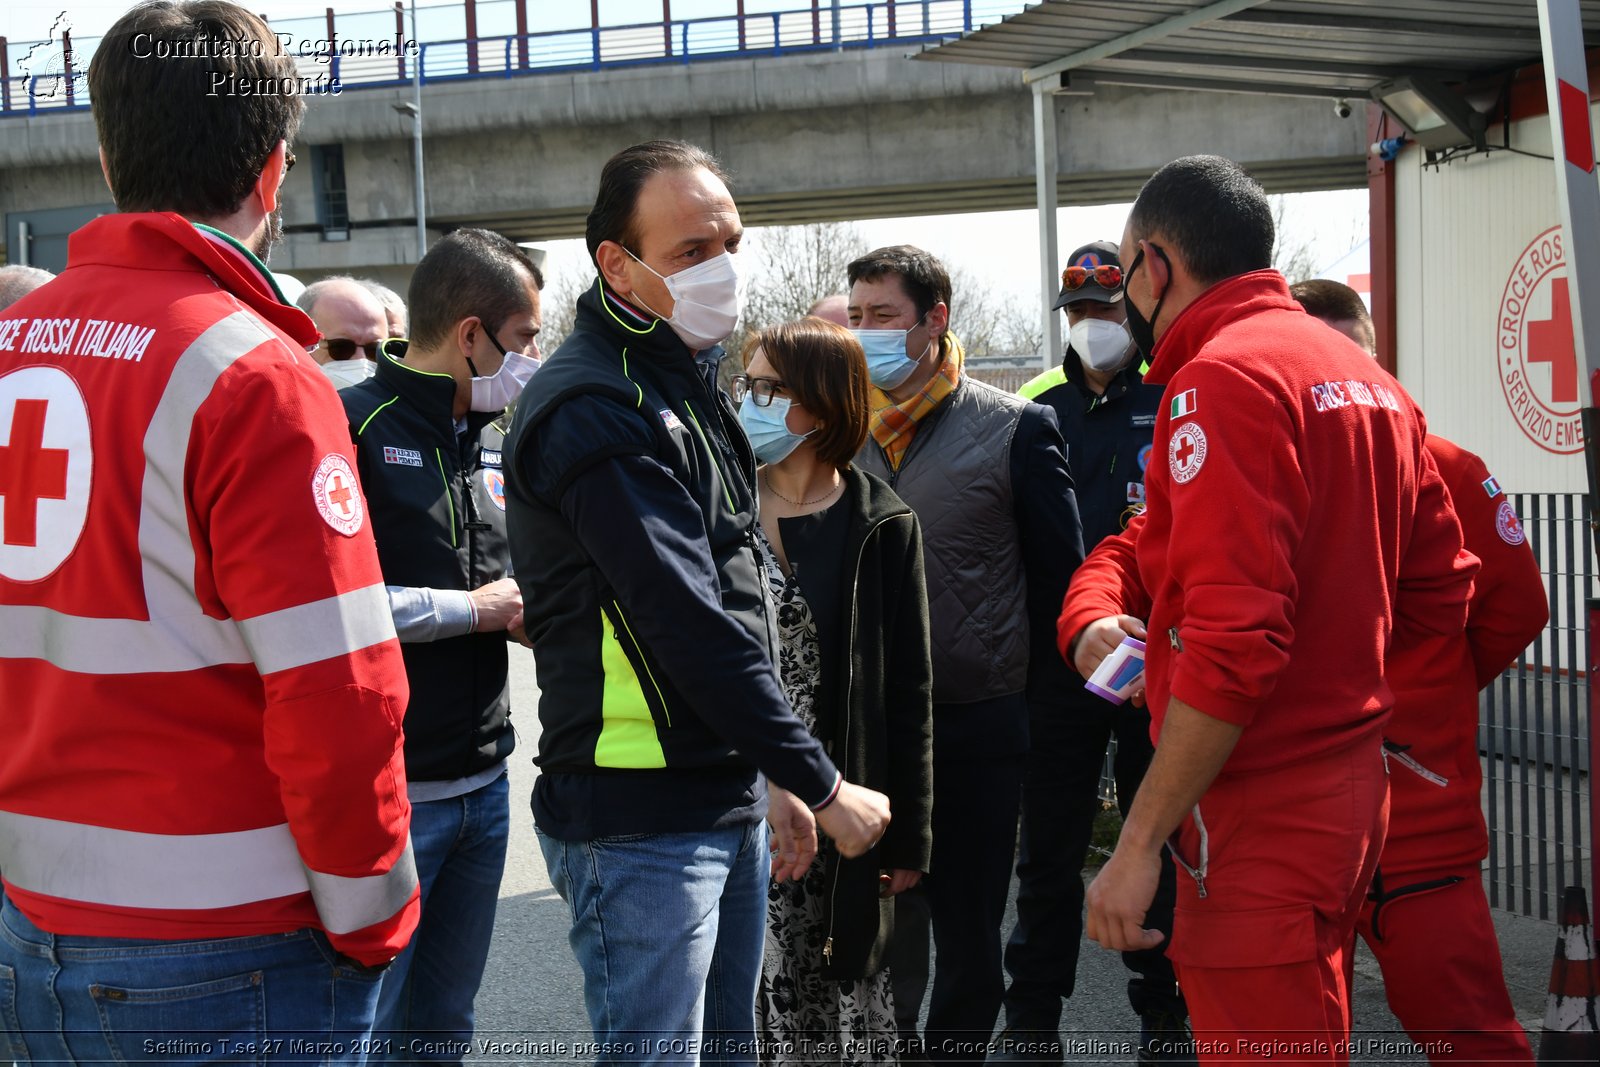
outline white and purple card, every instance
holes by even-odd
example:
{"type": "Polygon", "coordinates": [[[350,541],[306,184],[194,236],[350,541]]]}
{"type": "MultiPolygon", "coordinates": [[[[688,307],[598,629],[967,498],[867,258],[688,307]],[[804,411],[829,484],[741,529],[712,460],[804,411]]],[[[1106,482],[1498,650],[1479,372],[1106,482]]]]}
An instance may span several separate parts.
{"type": "Polygon", "coordinates": [[[1145,643],[1131,636],[1125,636],[1121,644],[1103,660],[1086,684],[1086,688],[1114,704],[1122,704],[1143,683],[1144,673],[1145,643]]]}

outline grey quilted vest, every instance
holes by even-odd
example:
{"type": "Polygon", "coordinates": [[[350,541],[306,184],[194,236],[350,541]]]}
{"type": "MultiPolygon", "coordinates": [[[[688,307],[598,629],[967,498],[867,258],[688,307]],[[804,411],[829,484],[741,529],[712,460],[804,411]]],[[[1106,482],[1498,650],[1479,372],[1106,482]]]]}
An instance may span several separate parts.
{"type": "Polygon", "coordinates": [[[1015,516],[1011,475],[1011,448],[1026,401],[963,375],[957,390],[920,423],[898,471],[891,471],[881,447],[870,437],[855,459],[861,468],[884,479],[916,513],[922,527],[933,658],[933,698],[936,703],[966,703],[1022,692],[1026,687],[1029,647],[1024,575],[1015,516]]]}

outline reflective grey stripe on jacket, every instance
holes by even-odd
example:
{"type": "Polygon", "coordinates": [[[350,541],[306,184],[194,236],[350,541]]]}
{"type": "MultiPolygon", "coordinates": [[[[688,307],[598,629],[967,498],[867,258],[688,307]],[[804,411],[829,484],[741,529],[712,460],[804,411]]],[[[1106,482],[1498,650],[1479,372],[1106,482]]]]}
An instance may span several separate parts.
{"type": "Polygon", "coordinates": [[[385,642],[395,635],[383,588],[376,585],[245,620],[213,618],[205,613],[193,588],[196,562],[185,495],[185,467],[195,416],[223,374],[247,353],[275,338],[250,312],[241,310],[214,323],[193,340],[176,361],[143,441],[144,467],[138,530],[141,564],[140,585],[149,619],[72,616],[42,606],[0,605],[0,659],[39,659],[72,673],[100,675],[184,672],[222,665],[255,663],[262,675],[320,661],[385,642]]]}
{"type": "Polygon", "coordinates": [[[40,659],[62,670],[87,675],[178,673],[231,664],[254,664],[262,675],[351,654],[395,637],[384,587],[377,584],[244,620],[215,619],[198,613],[147,620],[74,616],[43,607],[26,605],[0,605],[0,659],[40,659]]]}
{"type": "Polygon", "coordinates": [[[1017,426],[1028,402],[964,375],[960,385],[918,428],[898,472],[891,471],[881,449],[871,437],[856,458],[859,467],[885,480],[915,510],[922,528],[933,655],[935,703],[966,703],[1024,691],[1027,680],[1029,637],[1025,582],[1013,494],[1011,456],[1017,426]]]}
{"type": "Polygon", "coordinates": [[[225,908],[310,892],[325,929],[334,934],[348,933],[384,921],[400,911],[418,884],[410,841],[389,872],[363,877],[336,876],[304,867],[287,823],[232,833],[172,835],[137,832],[0,811],[0,869],[9,883],[26,891],[89,904],[164,910],[199,910],[225,908]]]}

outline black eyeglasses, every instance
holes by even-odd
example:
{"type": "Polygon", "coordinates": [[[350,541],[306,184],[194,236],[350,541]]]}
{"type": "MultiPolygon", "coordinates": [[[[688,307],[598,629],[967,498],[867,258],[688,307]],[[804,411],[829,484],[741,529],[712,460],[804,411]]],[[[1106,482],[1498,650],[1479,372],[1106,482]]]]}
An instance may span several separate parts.
{"type": "Polygon", "coordinates": [[[294,153],[286,149],[285,154],[285,163],[284,172],[285,176],[292,170],[296,163],[297,159],[294,153]]]}
{"type": "Polygon", "coordinates": [[[343,338],[325,338],[322,343],[334,361],[342,361],[354,358],[358,349],[364,353],[367,359],[375,361],[382,346],[383,341],[374,341],[359,345],[352,340],[343,338]]]}
{"type": "Polygon", "coordinates": [[[756,377],[741,374],[731,377],[731,398],[736,403],[742,403],[746,396],[750,396],[757,407],[765,407],[770,405],[774,396],[786,388],[782,380],[773,378],[756,377]]]}

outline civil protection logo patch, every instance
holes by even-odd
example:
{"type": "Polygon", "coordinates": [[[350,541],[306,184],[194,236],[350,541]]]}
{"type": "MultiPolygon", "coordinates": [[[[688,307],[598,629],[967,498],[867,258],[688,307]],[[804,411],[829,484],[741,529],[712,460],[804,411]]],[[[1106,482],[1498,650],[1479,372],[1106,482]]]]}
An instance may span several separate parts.
{"type": "Polygon", "coordinates": [[[364,505],[355,476],[346,457],[336,453],[330,453],[321,460],[314,475],[312,485],[313,499],[319,513],[332,529],[348,538],[360,530],[364,517],[364,505]]]}
{"type": "Polygon", "coordinates": [[[485,489],[492,501],[500,511],[505,511],[506,505],[503,472],[499,469],[485,467],[482,471],[482,478],[485,489]]]}

